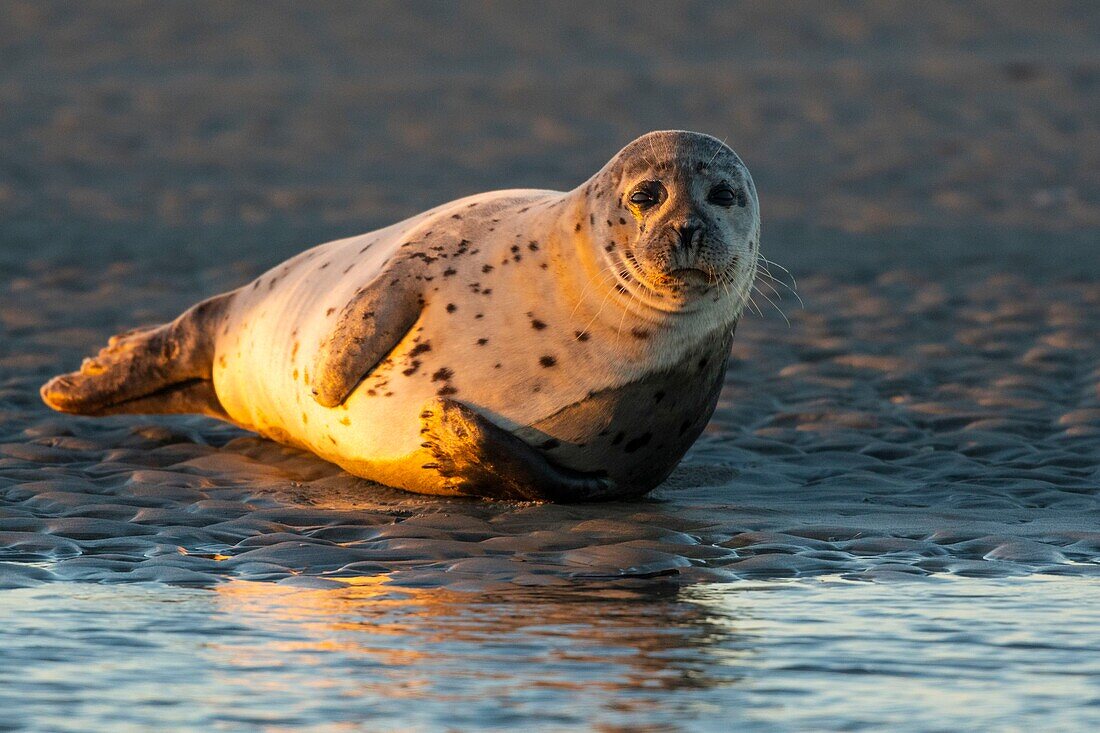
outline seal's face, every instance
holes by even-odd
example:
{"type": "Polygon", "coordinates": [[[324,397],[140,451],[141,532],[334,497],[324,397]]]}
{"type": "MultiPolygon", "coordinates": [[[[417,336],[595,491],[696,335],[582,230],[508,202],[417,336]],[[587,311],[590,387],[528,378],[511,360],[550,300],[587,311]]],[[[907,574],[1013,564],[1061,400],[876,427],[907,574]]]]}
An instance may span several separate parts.
{"type": "Polygon", "coordinates": [[[673,160],[664,165],[648,166],[622,182],[621,204],[632,213],[638,228],[636,240],[624,253],[625,260],[637,270],[633,273],[658,290],[702,292],[713,287],[735,284],[754,267],[756,205],[744,167],[735,163],[736,156],[728,155],[719,160],[673,160]]]}
{"type": "Polygon", "coordinates": [[[754,278],[759,244],[759,210],[755,189],[747,169],[732,150],[714,137],[689,132],[659,132],[646,135],[627,146],[611,163],[618,207],[633,216],[634,236],[618,244],[611,256],[619,261],[624,279],[636,281],[656,294],[674,302],[690,302],[714,292],[719,300],[732,300],[732,308],[739,313],[754,278]]]}

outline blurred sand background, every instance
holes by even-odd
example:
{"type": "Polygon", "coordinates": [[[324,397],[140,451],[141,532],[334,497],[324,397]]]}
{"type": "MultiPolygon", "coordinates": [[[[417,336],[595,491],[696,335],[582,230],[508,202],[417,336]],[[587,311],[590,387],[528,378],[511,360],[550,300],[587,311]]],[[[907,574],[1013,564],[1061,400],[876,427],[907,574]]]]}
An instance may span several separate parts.
{"type": "Polygon", "coordinates": [[[727,140],[751,167],[762,196],[769,255],[801,269],[869,267],[902,261],[934,272],[964,263],[1014,270],[1098,272],[1098,257],[1086,257],[1100,230],[1100,69],[1100,8],[1091,2],[855,3],[423,3],[96,3],[4,2],[0,20],[0,258],[9,278],[42,264],[162,260],[172,274],[243,261],[250,272],[319,241],[364,231],[465,194],[505,187],[571,188],[589,176],[625,142],[653,128],[697,129],[727,140]]]}

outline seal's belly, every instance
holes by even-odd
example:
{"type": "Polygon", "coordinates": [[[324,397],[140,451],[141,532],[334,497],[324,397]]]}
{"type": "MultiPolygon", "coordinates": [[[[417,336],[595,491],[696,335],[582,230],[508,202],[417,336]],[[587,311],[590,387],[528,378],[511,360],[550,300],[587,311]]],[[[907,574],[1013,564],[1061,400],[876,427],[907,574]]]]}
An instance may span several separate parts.
{"type": "Polygon", "coordinates": [[[312,397],[311,374],[320,344],[330,335],[340,312],[356,293],[385,269],[416,220],[386,230],[322,245],[273,270],[236,293],[228,322],[215,347],[214,382],[218,397],[233,421],[275,440],[312,451],[358,475],[418,491],[435,493],[442,482],[437,472],[422,468],[433,459],[423,446],[421,410],[439,396],[459,400],[548,455],[552,461],[580,471],[604,471],[623,485],[636,485],[646,490],[663,479],[706,425],[719,391],[729,341],[714,345],[657,374],[627,371],[613,340],[577,338],[570,310],[531,296],[555,284],[535,282],[546,270],[499,272],[480,261],[458,264],[429,283],[422,313],[407,334],[337,408],[323,407],[312,397]]]}
{"type": "MultiPolygon", "coordinates": [[[[586,352],[566,341],[520,335],[534,330],[525,321],[513,322],[510,309],[458,311],[442,299],[426,308],[420,319],[382,362],[366,376],[343,404],[335,408],[322,407],[312,398],[310,370],[318,345],[332,326],[331,318],[353,294],[344,277],[328,281],[316,262],[300,273],[290,267],[274,285],[266,275],[238,303],[224,343],[219,343],[214,376],[219,398],[234,421],[281,442],[305,448],[362,476],[430,492],[439,477],[420,468],[431,460],[422,447],[420,410],[439,396],[460,400],[565,466],[582,471],[605,471],[621,485],[643,485],[642,492],[662,481],[705,426],[713,410],[722,381],[729,340],[713,345],[708,353],[695,353],[669,370],[610,387],[603,356],[591,355],[596,361],[583,362],[586,352]]],[[[361,282],[381,266],[361,262],[361,282]]],[[[520,309],[518,319],[530,318],[520,309]]]]}

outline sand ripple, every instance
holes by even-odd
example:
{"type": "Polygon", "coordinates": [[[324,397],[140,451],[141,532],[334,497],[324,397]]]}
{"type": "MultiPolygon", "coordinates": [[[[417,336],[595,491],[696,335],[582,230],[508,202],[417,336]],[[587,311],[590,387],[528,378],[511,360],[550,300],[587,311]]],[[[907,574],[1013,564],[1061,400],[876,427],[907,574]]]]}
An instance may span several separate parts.
{"type": "Polygon", "coordinates": [[[94,344],[142,301],[170,310],[176,303],[151,286],[105,297],[106,283],[117,273],[103,273],[76,293],[66,291],[65,311],[105,328],[60,329],[51,317],[60,293],[47,277],[2,300],[5,319],[19,313],[21,362],[5,364],[0,462],[0,585],[11,587],[61,580],[212,585],[233,578],[291,583],[353,582],[364,576],[384,576],[397,585],[457,588],[556,585],[583,579],[665,578],[677,582],[828,575],[881,580],[943,574],[981,577],[1039,573],[1085,575],[1100,574],[1100,363],[1100,295],[1094,286],[1067,281],[1037,285],[1009,275],[970,276],[962,272],[940,280],[899,269],[861,280],[821,274],[800,283],[807,308],[791,310],[791,327],[776,318],[748,318],[739,331],[723,397],[713,423],[671,480],[646,501],[595,506],[551,506],[417,497],[355,479],[310,456],[199,418],[113,418],[99,421],[56,416],[38,405],[33,389],[40,377],[94,344]]]}

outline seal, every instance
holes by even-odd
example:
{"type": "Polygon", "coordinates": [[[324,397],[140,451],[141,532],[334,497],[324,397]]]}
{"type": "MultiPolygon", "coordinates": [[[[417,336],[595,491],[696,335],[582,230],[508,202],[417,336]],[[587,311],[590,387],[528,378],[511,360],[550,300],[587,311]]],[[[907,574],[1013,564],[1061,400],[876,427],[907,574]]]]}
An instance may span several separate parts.
{"type": "Polygon", "coordinates": [[[758,196],[748,171],[734,151],[713,136],[681,131],[658,131],[630,142],[591,178],[573,191],[506,190],[465,197],[371,233],[315,246],[242,287],[199,303],[170,323],[120,334],[76,372],[55,377],[41,388],[42,399],[55,410],[88,415],[127,413],[203,413],[314,453],[363,478],[421,493],[558,501],[598,500],[641,496],[664,480],[704,428],[716,405],[733,334],[756,276],[760,228],[758,196]]]}

